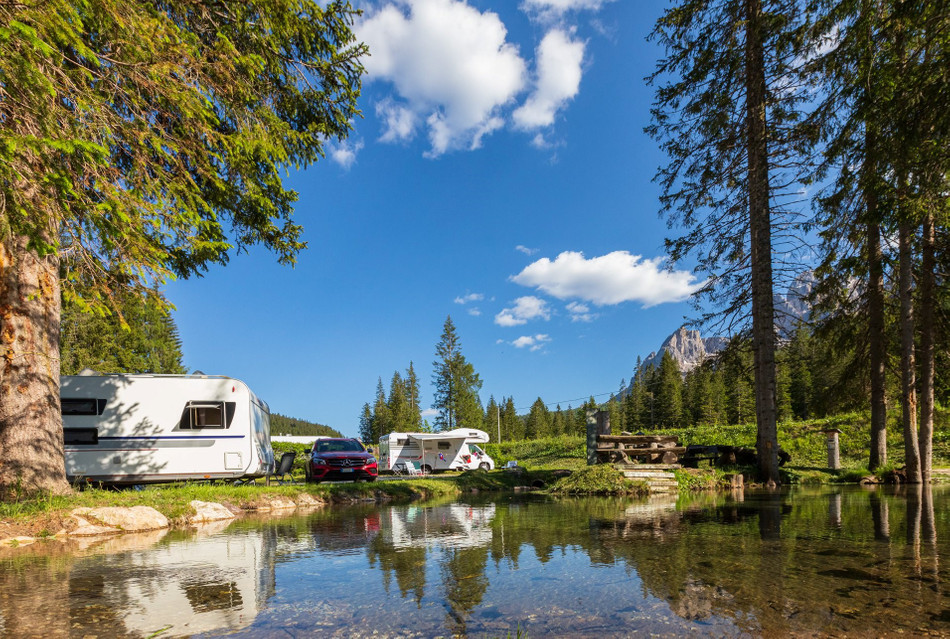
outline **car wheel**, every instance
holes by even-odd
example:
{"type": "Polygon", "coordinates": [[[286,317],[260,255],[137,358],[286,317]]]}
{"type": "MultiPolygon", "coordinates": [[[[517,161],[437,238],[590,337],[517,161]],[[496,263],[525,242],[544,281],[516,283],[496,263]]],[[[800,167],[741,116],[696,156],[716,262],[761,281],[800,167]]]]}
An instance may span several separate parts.
{"type": "Polygon", "coordinates": [[[479,469],[486,471],[487,471],[491,469],[490,464],[487,463],[487,462],[483,462],[479,464],[479,469]]]}

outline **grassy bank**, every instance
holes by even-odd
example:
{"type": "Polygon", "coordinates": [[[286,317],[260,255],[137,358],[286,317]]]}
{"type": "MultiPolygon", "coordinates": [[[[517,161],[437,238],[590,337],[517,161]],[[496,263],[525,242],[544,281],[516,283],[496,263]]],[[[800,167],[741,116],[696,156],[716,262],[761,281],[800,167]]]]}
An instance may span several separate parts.
{"type": "Polygon", "coordinates": [[[262,483],[236,486],[222,483],[189,483],[156,485],[137,490],[84,489],[65,496],[47,496],[10,503],[0,503],[0,537],[11,536],[10,531],[33,536],[56,533],[56,528],[71,510],[78,508],[150,506],[173,521],[180,521],[193,513],[190,503],[195,500],[218,503],[250,511],[266,508],[273,499],[284,498],[293,500],[303,492],[324,503],[345,503],[364,500],[381,501],[406,501],[456,496],[460,489],[450,476],[432,478],[366,483],[308,484],[301,483],[266,486],[262,483]]]}

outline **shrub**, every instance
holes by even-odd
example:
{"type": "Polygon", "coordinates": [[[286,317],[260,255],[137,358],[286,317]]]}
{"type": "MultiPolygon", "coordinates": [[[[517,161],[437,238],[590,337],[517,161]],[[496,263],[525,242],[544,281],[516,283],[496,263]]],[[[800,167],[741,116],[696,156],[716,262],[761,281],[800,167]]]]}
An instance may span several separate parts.
{"type": "Polygon", "coordinates": [[[622,473],[611,465],[604,464],[586,467],[556,481],[551,488],[551,493],[608,495],[627,494],[649,494],[649,488],[642,482],[637,482],[626,479],[622,473]]]}

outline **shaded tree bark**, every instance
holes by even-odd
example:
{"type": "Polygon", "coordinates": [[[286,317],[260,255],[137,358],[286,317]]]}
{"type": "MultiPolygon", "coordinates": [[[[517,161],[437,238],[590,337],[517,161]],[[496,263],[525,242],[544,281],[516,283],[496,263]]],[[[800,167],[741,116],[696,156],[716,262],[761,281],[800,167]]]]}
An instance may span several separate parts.
{"type": "MultiPolygon", "coordinates": [[[[901,352],[902,424],[905,453],[906,475],[908,483],[919,483],[921,479],[920,474],[920,461],[917,437],[917,413],[914,310],[913,305],[913,227],[909,221],[903,219],[899,226],[899,281],[901,352]]],[[[904,189],[899,188],[899,193],[904,189]]]]}
{"type": "Polygon", "coordinates": [[[778,459],[776,389],[775,340],[772,276],[771,218],[769,204],[768,150],[766,112],[766,87],[761,29],[762,12],[760,0],[746,0],[744,8],[746,13],[746,36],[745,69],[748,171],[752,309],[752,331],[754,359],[758,465],[761,478],[772,485],[780,483],[778,459]]]}
{"type": "Polygon", "coordinates": [[[865,139],[864,184],[865,214],[867,218],[866,231],[866,245],[868,266],[867,302],[870,373],[870,399],[871,409],[869,470],[874,471],[887,464],[886,366],[886,356],[884,270],[877,193],[872,184],[877,167],[876,156],[876,139],[872,133],[866,133],[865,139]]]}
{"type": "Polygon", "coordinates": [[[8,236],[0,242],[0,412],[0,499],[7,500],[41,492],[61,494],[71,491],[65,476],[62,422],[59,400],[59,333],[60,297],[59,262],[56,254],[41,256],[29,246],[28,237],[8,236]]]}
{"type": "Polygon", "coordinates": [[[927,214],[924,220],[921,244],[921,267],[919,293],[920,317],[920,420],[918,435],[918,443],[920,479],[923,483],[931,482],[932,448],[935,400],[934,393],[935,365],[935,292],[936,288],[935,273],[936,269],[935,248],[935,228],[933,214],[927,214]]]}

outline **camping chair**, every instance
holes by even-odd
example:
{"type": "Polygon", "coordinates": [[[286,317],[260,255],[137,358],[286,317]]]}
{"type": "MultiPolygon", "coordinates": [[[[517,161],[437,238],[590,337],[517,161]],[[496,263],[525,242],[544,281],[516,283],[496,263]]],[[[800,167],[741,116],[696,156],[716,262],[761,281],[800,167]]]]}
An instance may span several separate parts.
{"type": "Polygon", "coordinates": [[[277,468],[274,473],[274,474],[268,477],[268,485],[271,478],[276,478],[276,480],[279,485],[283,485],[285,476],[289,476],[289,482],[293,481],[291,471],[295,458],[296,453],[292,451],[288,451],[283,453],[277,468]]]}
{"type": "Polygon", "coordinates": [[[416,467],[415,463],[411,461],[406,461],[405,464],[406,474],[411,476],[414,475],[418,476],[419,475],[424,475],[423,471],[416,467]]]}

